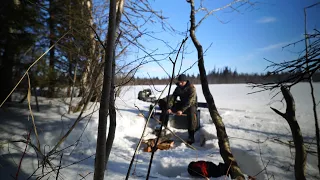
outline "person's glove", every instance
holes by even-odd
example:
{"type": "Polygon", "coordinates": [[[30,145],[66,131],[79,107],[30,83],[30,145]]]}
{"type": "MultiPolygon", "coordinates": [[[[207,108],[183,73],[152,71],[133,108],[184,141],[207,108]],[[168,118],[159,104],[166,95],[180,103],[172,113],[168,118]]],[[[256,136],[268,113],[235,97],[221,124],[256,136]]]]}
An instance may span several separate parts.
{"type": "Polygon", "coordinates": [[[180,116],[181,114],[182,116],[182,111],[177,111],[176,115],[180,116]]]}

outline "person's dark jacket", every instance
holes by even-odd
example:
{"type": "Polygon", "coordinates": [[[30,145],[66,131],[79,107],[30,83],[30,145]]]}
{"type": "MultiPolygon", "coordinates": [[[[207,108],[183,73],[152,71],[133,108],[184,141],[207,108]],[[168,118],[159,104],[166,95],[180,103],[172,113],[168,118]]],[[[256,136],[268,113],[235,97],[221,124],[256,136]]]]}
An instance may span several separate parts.
{"type": "Polygon", "coordinates": [[[188,80],[186,84],[186,85],[182,87],[179,86],[178,83],[176,88],[169,100],[168,106],[169,110],[174,104],[177,99],[178,95],[180,98],[181,104],[182,106],[180,110],[183,112],[192,106],[197,106],[197,97],[196,90],[193,84],[191,84],[188,80]]]}

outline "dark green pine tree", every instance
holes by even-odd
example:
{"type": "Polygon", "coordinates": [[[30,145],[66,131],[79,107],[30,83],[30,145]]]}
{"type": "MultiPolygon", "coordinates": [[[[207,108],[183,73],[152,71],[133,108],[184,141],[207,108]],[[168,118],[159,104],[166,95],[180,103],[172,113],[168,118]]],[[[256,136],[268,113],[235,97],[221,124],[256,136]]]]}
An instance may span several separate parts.
{"type": "MultiPolygon", "coordinates": [[[[90,38],[89,34],[93,31],[89,28],[91,13],[87,6],[88,1],[82,0],[75,1],[69,0],[47,0],[45,4],[47,8],[47,13],[46,26],[48,34],[47,39],[48,45],[51,46],[62,36],[68,31],[70,32],[59,41],[58,45],[53,47],[50,51],[48,56],[49,60],[47,75],[47,84],[49,88],[48,97],[55,97],[55,90],[56,87],[64,87],[67,85],[71,86],[74,72],[76,65],[82,70],[86,60],[90,58],[90,53],[88,52],[92,47],[92,42],[95,38],[90,38]]],[[[82,71],[76,73],[82,73],[82,71]]]]}
{"type": "MultiPolygon", "coordinates": [[[[25,59],[24,53],[31,47],[34,45],[36,38],[37,34],[37,30],[41,26],[39,22],[40,11],[36,9],[33,4],[37,4],[37,0],[24,1],[20,0],[7,0],[1,3],[0,14],[0,22],[1,26],[0,31],[0,81],[1,85],[0,92],[0,102],[2,103],[13,88],[13,79],[14,75],[21,64],[25,59]]],[[[7,101],[11,101],[11,97],[9,97],[7,101]]]]}

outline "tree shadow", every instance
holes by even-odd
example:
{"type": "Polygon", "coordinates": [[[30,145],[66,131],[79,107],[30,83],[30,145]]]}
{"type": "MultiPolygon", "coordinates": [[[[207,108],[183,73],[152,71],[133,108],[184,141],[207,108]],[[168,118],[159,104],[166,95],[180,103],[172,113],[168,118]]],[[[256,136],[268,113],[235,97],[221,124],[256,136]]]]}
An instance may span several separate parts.
{"type": "MultiPolygon", "coordinates": [[[[143,116],[141,116],[146,122],[149,115],[149,106],[144,106],[144,108],[139,111],[138,109],[123,109],[119,108],[116,110],[123,111],[124,111],[132,113],[137,116],[142,113],[143,116]],[[145,110],[146,109],[148,110],[145,110]]],[[[152,129],[154,129],[157,124],[159,124],[157,120],[161,119],[160,118],[159,116],[156,116],[156,119],[152,117],[151,116],[149,122],[147,126],[148,127],[152,129]]]]}
{"type": "MultiPolygon", "coordinates": [[[[8,144],[3,145],[0,152],[1,152],[0,165],[2,166],[0,169],[0,179],[12,179],[11,175],[18,169],[18,163],[23,153],[26,144],[24,143],[10,142],[13,140],[25,140],[29,131],[31,131],[30,139],[33,144],[37,146],[37,143],[34,132],[31,118],[27,109],[19,109],[25,106],[9,107],[0,110],[0,133],[1,131],[0,141],[9,142],[10,152],[7,148],[8,144]],[[16,163],[12,162],[14,157],[16,163]]],[[[74,122],[75,120],[75,116],[70,118],[56,116],[60,119],[53,119],[49,114],[45,116],[41,113],[34,113],[35,121],[41,146],[41,151],[45,154],[49,152],[58,141],[67,131],[74,122]]],[[[88,118],[88,117],[78,123],[75,129],[70,134],[64,142],[59,146],[58,150],[64,148],[77,142],[80,134],[85,128],[88,118]]],[[[32,166],[34,159],[37,163],[37,156],[29,144],[28,149],[32,149],[32,153],[28,152],[24,157],[23,162],[24,166],[21,166],[21,175],[18,176],[26,180],[29,176],[25,168],[29,169],[32,166]]],[[[86,147],[91,147],[93,143],[87,137],[82,137],[77,146],[72,146],[62,151],[65,154],[70,154],[74,148],[78,148],[81,151],[86,151],[86,147]],[[84,144],[87,140],[88,144],[84,144]]],[[[52,107],[51,105],[42,106],[43,111],[46,107],[49,112],[52,107]]],[[[55,158],[59,158],[59,153],[57,153],[55,158]]],[[[78,160],[74,157],[74,161],[78,160]]],[[[36,179],[32,177],[31,179],[36,179]]]]}
{"type": "MultiPolygon", "coordinates": [[[[264,134],[268,136],[268,137],[271,136],[278,137],[282,137],[290,139],[292,139],[292,135],[290,134],[285,134],[273,132],[260,131],[260,130],[245,128],[237,126],[231,124],[227,124],[229,125],[226,125],[226,129],[227,128],[238,130],[249,132],[264,134]]],[[[308,136],[304,136],[304,139],[307,140],[313,140],[314,138],[315,137],[308,136]]]]}
{"type": "MultiPolygon", "coordinates": [[[[22,152],[20,155],[16,154],[17,155],[0,155],[0,179],[4,179],[2,180],[9,179],[15,179],[18,168],[17,164],[13,163],[11,158],[14,158],[11,156],[16,156],[17,158],[22,156],[22,152]]],[[[31,175],[28,175],[22,168],[19,170],[18,179],[26,179],[31,175]]],[[[30,180],[34,180],[36,178],[30,178],[30,180]]],[[[19,163],[18,161],[17,163],[19,163]]]]}

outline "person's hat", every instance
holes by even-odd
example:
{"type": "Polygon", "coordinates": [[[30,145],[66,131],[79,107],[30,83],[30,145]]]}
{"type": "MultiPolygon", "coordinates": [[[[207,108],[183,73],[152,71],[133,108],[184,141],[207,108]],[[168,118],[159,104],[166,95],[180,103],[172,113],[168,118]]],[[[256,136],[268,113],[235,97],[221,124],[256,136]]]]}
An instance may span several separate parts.
{"type": "Polygon", "coordinates": [[[180,74],[178,77],[178,81],[187,81],[187,78],[185,74],[180,74]]]}

